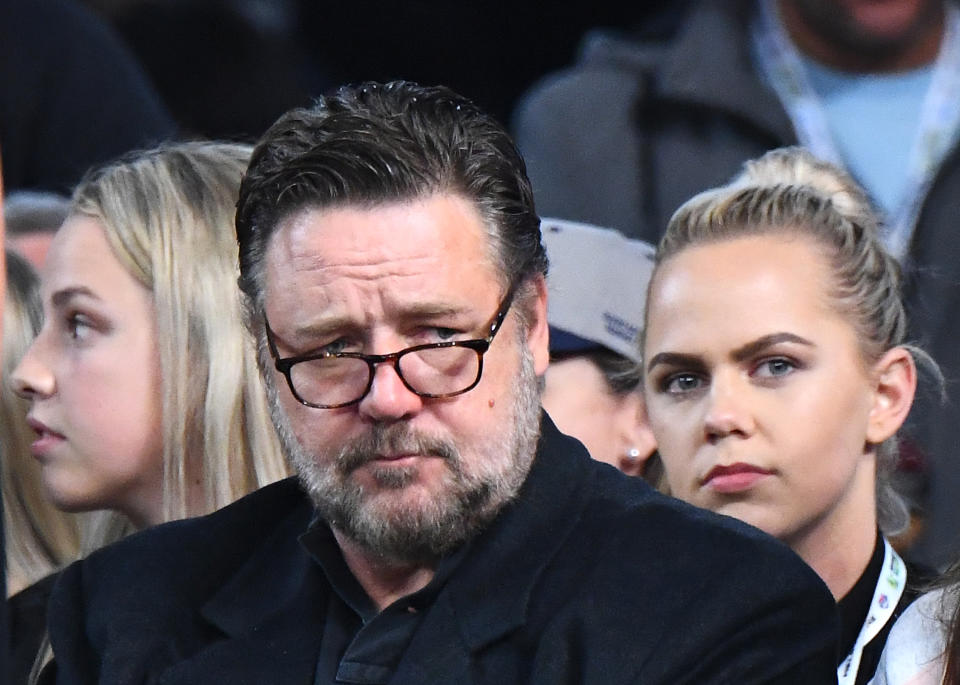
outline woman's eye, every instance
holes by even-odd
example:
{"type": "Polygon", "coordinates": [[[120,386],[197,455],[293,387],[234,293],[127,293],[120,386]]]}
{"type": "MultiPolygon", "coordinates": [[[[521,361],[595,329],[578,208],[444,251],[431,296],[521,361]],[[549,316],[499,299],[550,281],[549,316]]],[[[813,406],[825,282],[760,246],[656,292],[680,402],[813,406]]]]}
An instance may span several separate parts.
{"type": "Polygon", "coordinates": [[[66,329],[70,338],[76,340],[82,340],[86,339],[92,329],[91,322],[83,315],[78,313],[74,313],[67,316],[66,321],[66,329]]]}
{"type": "Polygon", "coordinates": [[[796,364],[788,359],[782,358],[772,358],[761,362],[756,368],[754,372],[754,376],[764,378],[773,378],[787,375],[797,368],[796,364]]]}
{"type": "Polygon", "coordinates": [[[703,385],[703,380],[700,376],[690,373],[677,373],[669,376],[664,380],[661,387],[664,392],[677,395],[687,393],[699,389],[703,385]]]}

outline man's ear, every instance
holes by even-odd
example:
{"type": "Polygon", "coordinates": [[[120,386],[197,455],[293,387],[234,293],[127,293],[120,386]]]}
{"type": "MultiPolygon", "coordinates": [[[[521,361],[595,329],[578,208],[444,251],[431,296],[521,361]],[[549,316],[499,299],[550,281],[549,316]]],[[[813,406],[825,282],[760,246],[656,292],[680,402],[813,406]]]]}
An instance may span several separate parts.
{"type": "Polygon", "coordinates": [[[917,382],[916,366],[912,354],[905,347],[896,347],[887,351],[873,367],[874,393],[873,405],[870,412],[866,435],[868,443],[878,444],[893,436],[905,421],[910,410],[915,393],[917,382]]]}
{"type": "Polygon", "coordinates": [[[547,318],[547,287],[545,278],[538,274],[530,280],[530,289],[524,297],[524,314],[527,320],[527,344],[532,356],[536,375],[541,376],[545,373],[549,362],[549,328],[547,318]]]}

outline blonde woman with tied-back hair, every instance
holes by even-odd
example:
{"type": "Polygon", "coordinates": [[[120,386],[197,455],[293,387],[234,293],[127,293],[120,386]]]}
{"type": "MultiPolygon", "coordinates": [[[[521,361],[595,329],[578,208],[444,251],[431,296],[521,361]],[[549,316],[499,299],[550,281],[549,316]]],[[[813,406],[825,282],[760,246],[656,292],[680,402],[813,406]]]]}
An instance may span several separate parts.
{"type": "Polygon", "coordinates": [[[74,191],[70,214],[51,244],[42,275],[44,326],[12,375],[17,391],[31,402],[29,420],[36,435],[31,450],[41,465],[45,491],[61,510],[99,512],[82,546],[86,553],[131,531],[171,520],[208,513],[289,474],[269,416],[252,340],[242,324],[234,218],[237,191],[251,151],[247,146],[192,141],[137,153],[90,173],[74,191]]]}
{"type": "Polygon", "coordinates": [[[901,297],[899,266],[881,243],[879,223],[864,193],[846,173],[816,159],[799,147],[773,151],[751,163],[728,185],[695,196],[676,211],[659,246],[648,297],[643,354],[648,415],[672,494],[696,505],[741,519],[784,541],[819,574],[837,600],[841,621],[838,672],[840,685],[869,682],[894,619],[917,594],[908,587],[906,566],[886,539],[907,524],[907,509],[889,484],[897,452],[896,435],[909,413],[917,383],[918,361],[943,383],[930,357],[906,342],[907,324],[901,297]]]}

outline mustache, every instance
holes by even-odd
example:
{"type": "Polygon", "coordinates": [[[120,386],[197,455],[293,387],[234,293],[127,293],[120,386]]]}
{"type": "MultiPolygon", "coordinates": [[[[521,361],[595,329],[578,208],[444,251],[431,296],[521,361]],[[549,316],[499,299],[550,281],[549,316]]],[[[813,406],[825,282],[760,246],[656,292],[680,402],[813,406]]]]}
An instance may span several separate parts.
{"type": "Polygon", "coordinates": [[[336,456],[335,462],[337,470],[343,474],[347,474],[369,462],[385,455],[406,454],[422,454],[440,458],[450,462],[452,466],[459,467],[460,455],[455,446],[449,441],[410,430],[408,426],[401,424],[386,425],[376,424],[367,433],[351,440],[340,449],[336,456]]]}

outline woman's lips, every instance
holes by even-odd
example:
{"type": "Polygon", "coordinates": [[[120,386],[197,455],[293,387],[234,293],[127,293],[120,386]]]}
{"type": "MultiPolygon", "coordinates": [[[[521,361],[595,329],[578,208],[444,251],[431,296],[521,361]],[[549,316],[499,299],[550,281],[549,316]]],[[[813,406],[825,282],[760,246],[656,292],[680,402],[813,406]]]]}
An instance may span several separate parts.
{"type": "Polygon", "coordinates": [[[735,493],[744,491],[753,487],[756,483],[773,474],[773,471],[744,463],[738,463],[726,466],[716,466],[708,472],[701,485],[719,493],[735,493]]]}
{"type": "Polygon", "coordinates": [[[65,437],[61,434],[53,430],[38,420],[28,417],[27,421],[29,426],[37,434],[37,438],[31,445],[31,453],[38,458],[42,458],[53,448],[64,441],[65,437]]]}

